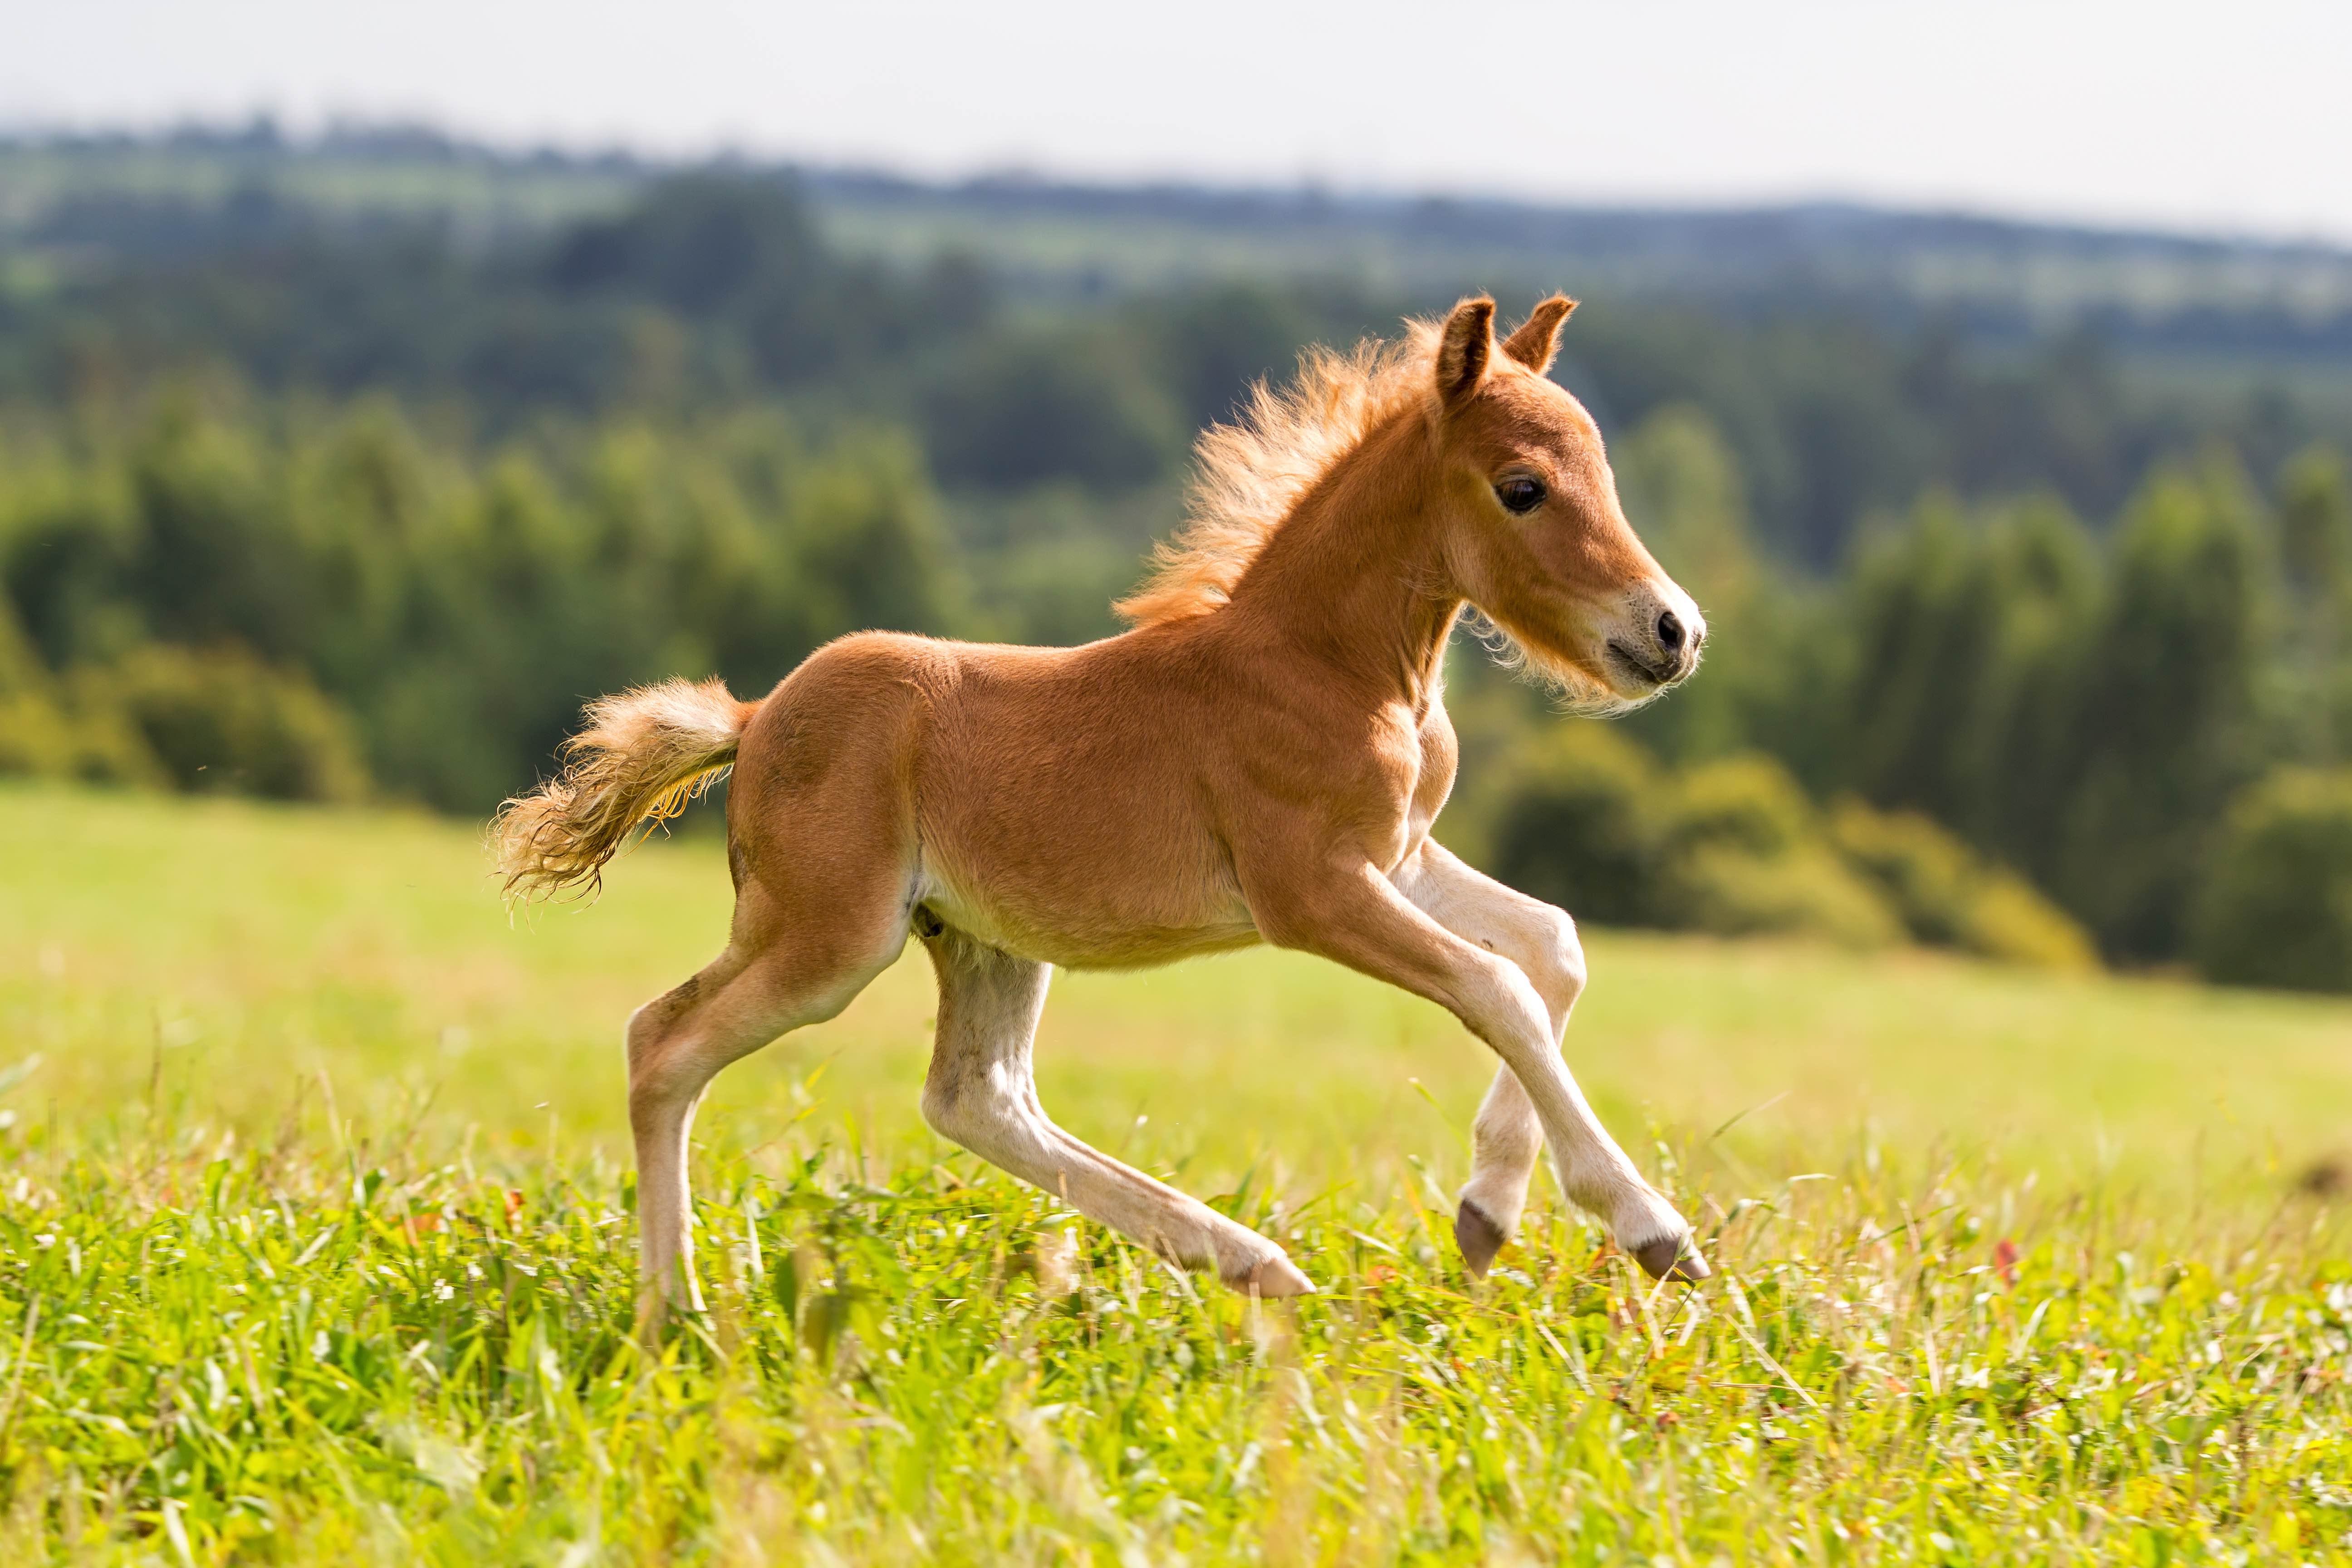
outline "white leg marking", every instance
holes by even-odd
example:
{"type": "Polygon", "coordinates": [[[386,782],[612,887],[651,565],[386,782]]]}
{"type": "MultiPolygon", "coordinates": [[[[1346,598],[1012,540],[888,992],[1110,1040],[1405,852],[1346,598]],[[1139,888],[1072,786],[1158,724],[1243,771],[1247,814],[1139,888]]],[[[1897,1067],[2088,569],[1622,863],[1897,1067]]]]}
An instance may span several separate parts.
{"type": "Polygon", "coordinates": [[[936,1131],[1013,1174],[1061,1198],[1082,1213],[1181,1265],[1213,1268],[1227,1284],[1267,1297],[1291,1296],[1313,1288],[1274,1243],[1192,1198],[1089,1147],[1055,1126],[1045,1113],[1034,1090],[1030,1051],[1050,979],[1050,966],[1006,955],[950,931],[927,941],[941,985],[937,1039],[923,1096],[924,1116],[936,1131]]]}
{"type": "MultiPolygon", "coordinates": [[[[1474,1268],[1480,1272],[1517,1226],[1539,1147],[1548,1133],[1563,1192],[1610,1225],[1619,1242],[1655,1274],[1680,1252],[1690,1227],[1647,1181],[1595,1115],[1559,1052],[1567,1025],[1585,981],[1585,964],[1573,921],[1567,914],[1485,877],[1434,843],[1428,843],[1395,879],[1400,891],[1448,931],[1506,961],[1518,984],[1505,976],[1488,1005],[1512,1022],[1487,1037],[1504,1059],[1474,1123],[1473,1172],[1465,1187],[1455,1231],[1474,1268]]],[[[1684,1271],[1703,1274],[1705,1264],[1686,1258],[1684,1271]]]]}

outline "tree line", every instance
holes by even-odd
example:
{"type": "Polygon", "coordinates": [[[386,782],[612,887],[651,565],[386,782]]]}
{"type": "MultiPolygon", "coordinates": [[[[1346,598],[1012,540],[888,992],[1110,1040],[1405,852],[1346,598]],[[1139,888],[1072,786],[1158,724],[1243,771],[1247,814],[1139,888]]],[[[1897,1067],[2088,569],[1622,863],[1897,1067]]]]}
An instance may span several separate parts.
{"type": "MultiPolygon", "coordinates": [[[[1443,295],[1387,287],[1338,271],[1322,279],[1199,275],[1145,289],[1041,297],[1019,275],[952,251],[901,263],[853,253],[828,240],[821,210],[790,173],[705,172],[656,181],[618,213],[479,238],[450,218],[327,215],[265,185],[215,198],[95,195],[62,205],[38,237],[58,255],[116,254],[107,266],[58,265],[47,287],[0,286],[0,401],[43,409],[113,405],[176,373],[228,374],[265,395],[394,394],[492,445],[549,416],[694,415],[780,401],[818,427],[842,417],[908,429],[952,496],[1001,497],[1061,484],[1100,496],[1166,490],[1176,482],[1192,431],[1224,414],[1250,377],[1283,372],[1301,343],[1393,331],[1402,315],[1444,309],[1457,291],[1486,288],[1515,308],[1578,279],[1466,276],[1443,295]]],[[[1703,409],[1739,460],[1758,534],[1775,555],[1818,571],[1834,566],[1860,519],[1941,484],[1969,496],[2046,489],[2088,516],[2110,516],[2158,458],[2217,441],[2264,475],[2315,438],[2352,441],[2343,408],[2286,376],[2248,385],[2225,376],[2141,376],[2093,326],[2036,339],[1990,331],[1963,314],[1891,313],[1880,303],[1792,285],[1782,299],[1755,290],[1730,303],[1597,294],[1568,336],[1560,374],[1614,430],[1684,403],[1703,409]]]]}
{"type": "Polygon", "coordinates": [[[782,416],[751,412],[689,430],[617,421],[515,444],[480,458],[430,443],[393,404],[371,401],[326,417],[226,416],[185,395],[165,398],[132,430],[14,445],[0,455],[0,677],[22,715],[0,746],[0,765],[103,779],[296,795],[378,791],[449,811],[478,812],[534,777],[590,695],[673,673],[725,672],[745,689],[761,690],[825,639],[868,626],[947,630],[962,625],[954,566],[939,536],[936,500],[914,446],[890,429],[836,432],[819,447],[782,416]],[[211,688],[236,683],[278,695],[273,710],[204,718],[211,688]],[[313,721],[321,697],[343,718],[339,727],[313,721]],[[342,779],[335,792],[282,781],[342,779]]]}

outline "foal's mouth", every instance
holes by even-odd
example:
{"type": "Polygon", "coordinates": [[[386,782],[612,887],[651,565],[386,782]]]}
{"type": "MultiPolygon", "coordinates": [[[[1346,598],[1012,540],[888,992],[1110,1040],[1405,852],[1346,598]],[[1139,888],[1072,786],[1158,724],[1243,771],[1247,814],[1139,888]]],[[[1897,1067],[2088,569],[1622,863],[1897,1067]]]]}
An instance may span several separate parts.
{"type": "Polygon", "coordinates": [[[1617,662],[1652,688],[1663,688],[1671,684],[1678,678],[1678,672],[1673,664],[1653,666],[1621,642],[1612,641],[1606,645],[1606,650],[1617,662]]]}

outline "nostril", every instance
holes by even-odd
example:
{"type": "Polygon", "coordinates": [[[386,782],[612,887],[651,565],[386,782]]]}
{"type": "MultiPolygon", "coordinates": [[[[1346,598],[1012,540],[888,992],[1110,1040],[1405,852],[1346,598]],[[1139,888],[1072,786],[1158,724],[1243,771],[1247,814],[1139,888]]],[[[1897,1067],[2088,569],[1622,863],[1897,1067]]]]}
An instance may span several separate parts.
{"type": "Polygon", "coordinates": [[[1684,644],[1685,629],[1682,623],[1674,612],[1670,610],[1661,613],[1656,625],[1656,636],[1661,647],[1669,654],[1678,653],[1684,644]]]}

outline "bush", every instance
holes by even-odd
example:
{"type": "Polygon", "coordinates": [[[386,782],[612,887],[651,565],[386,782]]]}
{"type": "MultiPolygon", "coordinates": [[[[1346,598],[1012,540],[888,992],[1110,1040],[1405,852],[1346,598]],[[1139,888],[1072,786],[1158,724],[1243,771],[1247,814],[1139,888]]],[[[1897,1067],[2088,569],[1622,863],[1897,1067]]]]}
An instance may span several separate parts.
{"type": "Polygon", "coordinates": [[[17,631],[5,597],[0,597],[0,774],[74,778],[100,783],[153,784],[159,773],[152,756],[111,708],[83,714],[63,704],[57,684],[17,631]]]}
{"type": "Polygon", "coordinates": [[[349,803],[369,794],[367,775],[342,716],[304,676],[275,670],[235,648],[196,651],[168,645],[142,645],[111,667],[83,672],[75,683],[79,707],[98,722],[111,712],[145,746],[171,784],[184,791],[245,794],[281,799],[349,803]]]}
{"type": "Polygon", "coordinates": [[[1818,815],[1793,776],[1775,759],[1747,753],[1685,769],[1665,795],[1661,900],[1669,923],[1732,935],[1771,932],[1816,935],[1853,947],[1882,946],[1902,940],[1902,924],[1874,889],[1854,876],[1824,844],[1818,815]]]}
{"type": "Polygon", "coordinates": [[[2207,977],[2224,983],[2320,991],[2352,991],[2352,768],[2326,771],[2284,767],[2241,795],[2227,816],[2201,893],[2194,928],[2193,956],[2207,977]]]}
{"type": "Polygon", "coordinates": [[[1670,794],[1668,837],[1674,850],[1706,847],[1730,848],[1766,859],[1785,856],[1819,837],[1815,809],[1794,777],[1776,760],[1751,752],[1698,764],[1682,773],[1670,794]]]}
{"type": "Polygon", "coordinates": [[[1728,936],[1761,934],[1811,935],[1855,948],[1884,947],[1902,941],[1903,926],[1880,897],[1818,843],[1809,843],[1776,856],[1759,855],[1722,844],[1700,845],[1674,858],[1668,871],[1671,904],[1683,916],[1675,924],[1728,936]]]}
{"type": "Polygon", "coordinates": [[[1521,745],[1496,773],[1495,786],[1465,807],[1458,843],[1506,883],[1598,922],[1708,931],[1723,935],[1806,934],[1864,949],[1907,940],[2061,971],[2095,968],[2095,952],[2083,929],[2018,876],[1988,863],[1924,815],[1879,812],[1853,798],[1842,801],[1825,822],[1795,778],[1776,759],[1750,753],[1669,771],[1617,731],[1573,722],[1521,745]]]}
{"type": "Polygon", "coordinates": [[[53,776],[69,773],[74,742],[70,726],[54,703],[39,693],[26,689],[0,689],[0,775],[53,776]]]}
{"type": "Polygon", "coordinates": [[[1672,774],[1620,732],[1593,724],[1571,722],[1523,747],[1504,767],[1487,806],[1469,815],[1486,826],[1487,864],[1509,885],[1600,923],[1706,930],[1722,934],[1807,933],[1857,946],[1881,945],[1900,939],[1901,927],[1876,895],[1824,848],[1812,808],[1793,779],[1769,758],[1743,755],[1672,774]]]}
{"type": "Polygon", "coordinates": [[[1997,868],[1988,869],[1978,885],[1961,946],[1984,957],[2032,966],[2082,973],[2100,968],[2097,950],[2085,929],[2017,874],[1997,868]]]}
{"type": "Polygon", "coordinates": [[[1927,944],[1953,947],[1994,959],[2062,970],[2096,968],[2095,952],[2087,935],[2074,921],[2016,875],[1984,862],[1963,843],[1922,814],[1883,813],[1850,796],[1838,804],[1830,817],[1830,839],[1847,864],[1874,883],[1891,904],[1914,939],[1927,944]]]}
{"type": "Polygon", "coordinates": [[[51,697],[47,674],[20,633],[5,596],[0,595],[0,774],[54,774],[67,772],[71,742],[69,725],[51,697]]]}
{"type": "Polygon", "coordinates": [[[1658,817],[1659,770],[1644,752],[1612,731],[1590,723],[1570,723],[1535,738],[1505,763],[1492,793],[1492,806],[1485,812],[1489,848],[1482,858],[1499,879],[1522,891],[1601,923],[1652,924],[1660,921],[1658,879],[1661,847],[1658,817]]]}

